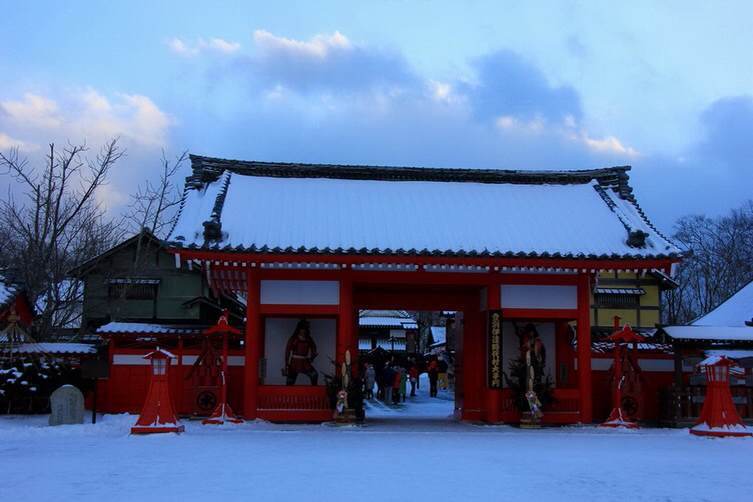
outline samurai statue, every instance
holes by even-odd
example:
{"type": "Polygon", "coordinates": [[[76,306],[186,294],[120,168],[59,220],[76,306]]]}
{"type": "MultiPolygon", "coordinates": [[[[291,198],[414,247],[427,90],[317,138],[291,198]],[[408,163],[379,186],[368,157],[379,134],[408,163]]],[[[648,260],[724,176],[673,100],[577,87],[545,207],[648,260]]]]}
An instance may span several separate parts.
{"type": "Polygon", "coordinates": [[[535,326],[529,322],[520,333],[520,346],[526,368],[526,388],[525,397],[529,407],[531,415],[534,420],[540,419],[543,414],[541,410],[542,405],[536,392],[535,389],[541,382],[544,371],[546,359],[546,352],[545,347],[540,338],[535,326]]]}
{"type": "Polygon", "coordinates": [[[301,374],[308,376],[312,386],[317,385],[318,379],[318,373],[312,364],[317,355],[317,347],[310,333],[310,327],[308,321],[304,320],[300,320],[297,324],[295,330],[288,340],[285,351],[285,362],[283,374],[286,378],[286,385],[295,385],[298,375],[301,374]]]}

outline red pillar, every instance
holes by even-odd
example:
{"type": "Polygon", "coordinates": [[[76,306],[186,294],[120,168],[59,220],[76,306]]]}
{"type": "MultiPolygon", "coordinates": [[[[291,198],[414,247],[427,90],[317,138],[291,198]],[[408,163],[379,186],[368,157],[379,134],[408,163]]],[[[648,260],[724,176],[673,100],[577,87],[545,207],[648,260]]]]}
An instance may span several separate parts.
{"type": "Polygon", "coordinates": [[[354,348],[354,318],[353,295],[353,289],[352,280],[347,273],[343,273],[340,283],[339,294],[339,314],[337,328],[336,359],[339,371],[344,360],[345,350],[350,350],[352,359],[356,356],[354,348]]]}
{"type": "Polygon", "coordinates": [[[254,420],[257,415],[257,410],[259,375],[260,339],[262,337],[259,300],[260,294],[260,283],[257,270],[249,270],[247,276],[247,283],[248,287],[247,298],[245,341],[244,384],[244,417],[249,420],[254,420]]]}
{"type": "MultiPolygon", "coordinates": [[[[500,420],[501,389],[492,389],[488,387],[488,374],[485,375],[487,388],[486,403],[487,412],[486,417],[486,421],[490,423],[498,423],[500,420]]],[[[501,308],[500,283],[492,282],[486,287],[486,302],[487,310],[495,310],[501,308]]],[[[487,311],[483,322],[479,328],[485,331],[482,332],[482,338],[485,342],[487,354],[486,360],[488,365],[489,357],[488,353],[489,347],[489,328],[487,325],[489,316],[487,311]]]]}
{"type": "Polygon", "coordinates": [[[580,419],[582,423],[589,423],[593,422],[592,403],[591,358],[591,333],[590,318],[591,296],[590,275],[586,273],[580,273],[578,278],[577,295],[577,343],[578,377],[580,400],[580,419]]]}

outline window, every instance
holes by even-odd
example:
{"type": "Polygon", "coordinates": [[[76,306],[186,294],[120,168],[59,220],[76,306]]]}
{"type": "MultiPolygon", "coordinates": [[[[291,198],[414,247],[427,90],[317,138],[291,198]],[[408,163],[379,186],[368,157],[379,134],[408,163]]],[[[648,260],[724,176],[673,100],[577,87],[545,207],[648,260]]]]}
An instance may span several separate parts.
{"type": "Polygon", "coordinates": [[[629,294],[597,294],[594,295],[595,304],[599,308],[632,309],[640,307],[640,296],[629,294]]]}
{"type": "Polygon", "coordinates": [[[157,289],[159,284],[159,280],[151,279],[115,279],[110,281],[108,291],[108,297],[112,299],[145,300],[154,300],[157,296],[157,289]]]}
{"type": "Polygon", "coordinates": [[[155,375],[166,375],[166,370],[167,365],[165,359],[155,359],[152,361],[153,373],[155,375]]]}

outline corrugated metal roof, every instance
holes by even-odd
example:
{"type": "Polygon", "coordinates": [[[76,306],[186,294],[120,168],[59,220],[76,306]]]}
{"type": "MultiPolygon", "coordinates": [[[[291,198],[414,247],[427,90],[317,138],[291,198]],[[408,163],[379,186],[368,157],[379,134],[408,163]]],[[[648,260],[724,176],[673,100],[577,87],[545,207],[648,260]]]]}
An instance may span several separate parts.
{"type": "Polygon", "coordinates": [[[642,288],[622,288],[600,287],[596,287],[593,293],[600,294],[625,295],[643,295],[647,292],[642,288]]]}
{"type": "Polygon", "coordinates": [[[667,257],[679,255],[680,250],[654,228],[632,197],[624,168],[584,171],[540,172],[403,168],[267,164],[192,157],[195,174],[188,180],[178,221],[169,239],[177,245],[236,251],[382,254],[415,254],[629,258],[667,257]],[[644,246],[634,244],[644,236],[644,246]]]}

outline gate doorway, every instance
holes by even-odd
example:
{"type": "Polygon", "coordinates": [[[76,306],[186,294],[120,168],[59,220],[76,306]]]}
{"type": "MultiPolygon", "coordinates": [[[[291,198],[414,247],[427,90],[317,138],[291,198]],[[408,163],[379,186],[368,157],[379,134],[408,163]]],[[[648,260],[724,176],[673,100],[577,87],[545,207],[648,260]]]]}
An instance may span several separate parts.
{"type": "Polygon", "coordinates": [[[469,418],[469,413],[480,411],[485,372],[481,299],[482,288],[474,286],[432,285],[386,285],[354,284],[354,306],[358,313],[356,321],[366,314],[388,311],[411,312],[416,324],[414,333],[405,333],[405,340],[388,339],[372,330],[359,328],[359,357],[359,367],[363,375],[368,363],[373,367],[375,375],[374,395],[372,399],[366,399],[366,422],[444,422],[469,418]],[[400,378],[395,372],[417,373],[415,396],[411,396],[411,384],[406,382],[406,402],[398,402],[384,390],[385,379],[400,378]],[[445,333],[445,346],[428,343],[428,321],[442,319],[444,325],[450,319],[450,347],[445,333]],[[431,391],[430,371],[437,373],[436,396],[431,391]],[[473,333],[468,333],[469,322],[473,333]]]}

